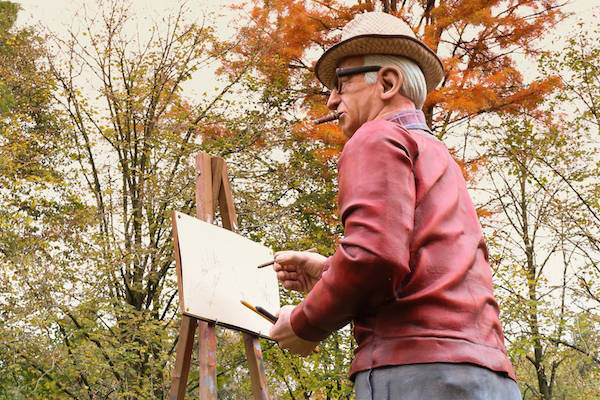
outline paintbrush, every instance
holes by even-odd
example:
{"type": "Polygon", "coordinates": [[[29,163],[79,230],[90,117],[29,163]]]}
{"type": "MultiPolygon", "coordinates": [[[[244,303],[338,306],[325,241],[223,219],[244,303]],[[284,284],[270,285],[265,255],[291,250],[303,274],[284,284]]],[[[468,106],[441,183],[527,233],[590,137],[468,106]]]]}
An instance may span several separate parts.
{"type": "Polygon", "coordinates": [[[255,307],[243,300],[240,300],[242,304],[256,313],[260,315],[264,318],[266,319],[273,324],[277,322],[277,317],[276,317],[267,311],[263,308],[259,306],[255,307]]]}
{"type": "MultiPolygon", "coordinates": [[[[270,322],[274,324],[277,322],[278,318],[260,306],[253,306],[247,302],[243,300],[239,301],[245,306],[264,318],[270,322]]],[[[314,353],[319,353],[319,349],[315,348],[313,350],[314,353]]]]}
{"type": "MultiPolygon", "coordinates": [[[[259,265],[257,268],[263,268],[267,266],[269,266],[275,263],[275,260],[272,260],[259,265]]],[[[315,252],[318,250],[315,248],[309,248],[311,249],[302,250],[305,252],[315,252]]]]}

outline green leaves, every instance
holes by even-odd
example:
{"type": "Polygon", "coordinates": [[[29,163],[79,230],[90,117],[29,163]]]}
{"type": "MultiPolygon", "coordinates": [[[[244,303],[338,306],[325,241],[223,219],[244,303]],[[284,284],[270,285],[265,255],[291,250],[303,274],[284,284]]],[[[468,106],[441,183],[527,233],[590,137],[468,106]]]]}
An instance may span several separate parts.
{"type": "Polygon", "coordinates": [[[599,393],[582,382],[598,374],[600,367],[594,350],[598,318],[597,300],[593,297],[599,288],[593,276],[597,270],[599,225],[596,186],[597,175],[598,126],[593,117],[596,92],[600,87],[600,81],[591,77],[596,69],[596,59],[586,55],[595,53],[597,46],[588,34],[581,32],[574,36],[565,50],[542,56],[540,63],[541,75],[560,74],[564,88],[545,100],[536,113],[523,112],[517,116],[503,115],[503,119],[481,124],[481,144],[488,160],[486,167],[488,176],[479,183],[486,207],[497,212],[486,230],[490,237],[490,250],[508,347],[521,382],[525,382],[523,395],[546,399],[566,397],[595,398],[599,393]],[[589,320],[582,322],[582,311],[589,320]],[[585,364],[587,369],[575,368],[585,364]]]}

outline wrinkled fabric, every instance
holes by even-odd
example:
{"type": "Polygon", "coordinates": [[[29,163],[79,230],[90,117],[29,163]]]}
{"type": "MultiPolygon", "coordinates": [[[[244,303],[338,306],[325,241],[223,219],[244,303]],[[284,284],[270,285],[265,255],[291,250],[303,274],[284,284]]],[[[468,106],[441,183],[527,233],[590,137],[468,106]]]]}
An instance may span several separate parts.
{"type": "Polygon", "coordinates": [[[334,255],[327,260],[322,277],[307,296],[292,312],[291,325],[296,334],[305,340],[318,341],[354,320],[354,336],[358,344],[350,371],[351,378],[360,371],[383,366],[438,362],[475,364],[516,377],[505,350],[503,334],[499,320],[499,307],[493,296],[492,281],[487,250],[476,214],[460,169],[443,144],[434,137],[420,130],[407,130],[398,122],[375,120],[364,124],[345,145],[338,163],[339,178],[339,210],[345,232],[334,255]]]}
{"type": "Polygon", "coordinates": [[[507,377],[484,368],[468,364],[432,363],[434,364],[419,364],[390,367],[385,367],[359,372],[356,376],[355,384],[356,400],[500,400],[521,400],[521,394],[515,381],[507,377]]]}

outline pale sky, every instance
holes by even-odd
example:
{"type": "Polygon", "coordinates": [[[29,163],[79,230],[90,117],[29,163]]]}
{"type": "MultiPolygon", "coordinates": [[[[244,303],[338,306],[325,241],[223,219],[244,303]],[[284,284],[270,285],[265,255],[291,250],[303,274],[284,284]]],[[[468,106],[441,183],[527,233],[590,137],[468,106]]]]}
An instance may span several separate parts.
{"type": "MultiPolygon", "coordinates": [[[[47,26],[51,31],[58,33],[64,32],[66,27],[72,23],[74,14],[82,9],[83,5],[93,8],[95,1],[77,0],[12,0],[22,5],[23,9],[20,13],[18,24],[37,25],[47,26]]],[[[575,15],[557,26],[555,31],[541,39],[540,46],[548,49],[552,48],[556,49],[561,47],[562,38],[567,37],[573,32],[572,28],[578,18],[582,18],[588,26],[598,25],[598,19],[600,15],[600,8],[598,0],[571,0],[563,9],[575,15]],[[596,18],[593,18],[594,10],[596,11],[596,18]]],[[[189,0],[188,5],[200,20],[204,14],[213,12],[224,16],[219,21],[219,30],[222,37],[230,37],[236,33],[230,28],[229,20],[234,14],[227,8],[231,3],[235,4],[236,0],[189,0]]],[[[130,0],[133,14],[156,19],[160,17],[163,10],[175,8],[180,1],[176,0],[130,0]]],[[[212,70],[207,73],[212,74],[212,70]]]]}
{"type": "MultiPolygon", "coordinates": [[[[93,12],[96,2],[87,0],[12,0],[22,5],[18,25],[31,25],[44,27],[64,38],[68,27],[73,24],[75,14],[82,11],[84,4],[88,9],[88,14],[93,12]]],[[[539,48],[557,50],[563,47],[568,37],[576,30],[576,23],[581,18],[589,28],[597,28],[600,17],[600,2],[596,0],[571,0],[562,10],[575,14],[558,25],[553,32],[549,33],[539,40],[539,48]]],[[[242,0],[188,0],[187,5],[193,13],[190,17],[201,20],[205,15],[213,13],[221,16],[218,20],[218,32],[221,38],[228,39],[234,37],[235,31],[231,26],[231,20],[236,14],[227,7],[242,0]]],[[[181,0],[129,0],[131,7],[131,15],[137,17],[139,30],[144,33],[144,24],[152,26],[152,20],[157,21],[170,9],[176,9],[181,0]]],[[[216,81],[214,77],[215,65],[198,70],[192,79],[185,82],[184,93],[188,98],[199,98],[205,92],[211,94],[215,93],[215,89],[225,86],[216,81]]],[[[537,78],[536,60],[526,58],[521,55],[516,55],[515,59],[524,75],[525,81],[531,81],[537,78]]]]}
{"type": "MultiPolygon", "coordinates": [[[[11,0],[20,4],[23,8],[22,14],[24,18],[36,21],[40,21],[50,26],[62,23],[68,23],[73,12],[80,8],[85,3],[91,4],[94,2],[83,0],[11,0]]],[[[180,2],[176,0],[131,0],[132,7],[138,10],[157,10],[175,7],[180,2]]],[[[210,11],[221,11],[226,12],[226,6],[230,4],[235,4],[236,0],[196,0],[188,2],[192,9],[210,11]]],[[[565,9],[576,13],[581,16],[589,18],[593,9],[598,9],[598,0],[571,0],[565,9]]]]}
{"type": "MultiPolygon", "coordinates": [[[[44,30],[44,28],[63,37],[73,23],[75,13],[82,12],[85,4],[88,15],[93,15],[96,5],[96,1],[82,0],[11,0],[21,5],[22,9],[19,14],[18,25],[32,25],[44,30]]],[[[235,32],[230,26],[229,20],[233,15],[227,6],[231,4],[231,0],[188,0],[187,5],[194,13],[190,19],[195,18],[201,21],[205,15],[212,14],[218,18],[220,28],[219,33],[222,38],[230,38],[235,32]]],[[[131,16],[135,16],[139,31],[144,33],[144,24],[152,27],[152,20],[157,21],[170,10],[176,9],[182,0],[129,0],[131,16]]],[[[184,89],[185,95],[192,98],[201,96],[203,92],[214,93],[215,89],[223,86],[213,78],[216,65],[197,72],[192,79],[184,83],[184,89]]]]}
{"type": "MultiPolygon", "coordinates": [[[[27,25],[42,26],[59,35],[66,33],[67,27],[72,26],[74,13],[82,12],[85,3],[89,13],[93,13],[96,2],[87,0],[11,0],[21,4],[22,9],[18,21],[18,25],[27,25]]],[[[600,15],[600,8],[598,0],[572,0],[562,9],[575,14],[557,26],[555,30],[542,38],[539,45],[542,48],[555,50],[563,47],[563,38],[567,38],[574,31],[573,27],[579,19],[583,19],[588,27],[597,26],[600,15]],[[596,10],[596,18],[593,17],[596,10]]],[[[235,35],[235,31],[231,26],[231,18],[236,15],[227,7],[241,0],[188,0],[187,5],[195,15],[189,17],[202,20],[203,16],[212,13],[219,15],[218,32],[222,38],[230,38],[235,35]]],[[[176,9],[181,0],[129,0],[131,7],[131,15],[141,17],[138,26],[143,33],[144,18],[149,27],[152,20],[157,21],[170,9],[176,9]]],[[[205,92],[212,93],[224,84],[220,84],[213,78],[216,65],[198,71],[193,78],[185,83],[184,92],[187,97],[197,98],[205,92]]],[[[527,59],[517,55],[514,60],[527,65],[520,68],[524,75],[526,81],[531,81],[537,78],[536,60],[527,59]]]]}
{"type": "MultiPolygon", "coordinates": [[[[69,25],[72,20],[72,15],[82,8],[84,4],[93,5],[94,1],[78,0],[11,0],[21,4],[23,9],[20,14],[19,23],[34,24],[40,23],[54,31],[60,31],[61,26],[69,25]]],[[[130,0],[134,12],[149,15],[160,15],[160,11],[176,7],[179,2],[178,0],[130,0]]],[[[575,18],[582,18],[590,24],[597,23],[598,19],[592,20],[594,10],[600,11],[598,0],[572,0],[562,9],[575,13],[575,18]]],[[[187,2],[191,9],[198,12],[199,17],[206,12],[214,12],[227,15],[232,15],[231,11],[227,9],[228,4],[235,4],[236,0],[196,0],[187,2]]],[[[556,28],[559,33],[568,35],[570,31],[570,26],[575,19],[571,18],[556,28]]],[[[226,24],[222,26],[226,29],[226,24]]]]}

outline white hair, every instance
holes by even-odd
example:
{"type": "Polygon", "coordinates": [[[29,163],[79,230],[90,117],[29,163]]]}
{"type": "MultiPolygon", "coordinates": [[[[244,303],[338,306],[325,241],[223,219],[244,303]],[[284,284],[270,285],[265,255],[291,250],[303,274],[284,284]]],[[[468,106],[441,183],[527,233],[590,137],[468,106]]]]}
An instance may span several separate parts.
{"type": "MultiPolygon", "coordinates": [[[[414,103],[416,109],[421,109],[425,101],[427,93],[427,88],[425,79],[423,73],[417,64],[413,61],[405,57],[388,55],[365,55],[363,65],[368,66],[373,65],[385,67],[395,67],[399,69],[403,77],[403,83],[400,89],[400,94],[409,99],[414,103]]],[[[367,83],[372,84],[377,81],[377,72],[369,72],[364,75],[367,83]]]]}

